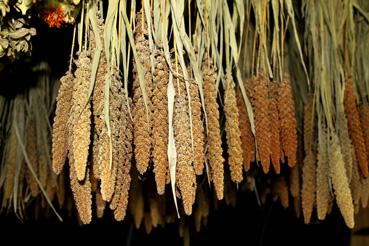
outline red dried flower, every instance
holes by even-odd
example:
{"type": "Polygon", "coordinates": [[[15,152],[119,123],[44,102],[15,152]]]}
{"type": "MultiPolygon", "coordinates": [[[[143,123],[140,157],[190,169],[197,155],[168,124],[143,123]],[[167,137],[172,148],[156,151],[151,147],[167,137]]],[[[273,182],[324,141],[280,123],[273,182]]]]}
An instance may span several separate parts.
{"type": "Polygon", "coordinates": [[[59,8],[53,8],[46,10],[42,16],[42,19],[50,26],[48,27],[53,27],[60,28],[64,19],[64,15],[63,11],[61,7],[57,7],[59,8]]]}

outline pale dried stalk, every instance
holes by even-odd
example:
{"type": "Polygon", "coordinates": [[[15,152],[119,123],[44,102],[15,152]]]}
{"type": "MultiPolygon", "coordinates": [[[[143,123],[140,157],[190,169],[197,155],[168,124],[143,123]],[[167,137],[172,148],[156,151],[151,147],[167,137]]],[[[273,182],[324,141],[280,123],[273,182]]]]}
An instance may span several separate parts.
{"type": "Polygon", "coordinates": [[[344,102],[345,112],[347,116],[349,133],[355,152],[358,163],[361,173],[364,177],[368,177],[369,172],[368,171],[368,162],[363,131],[360,120],[359,113],[356,106],[356,95],[354,86],[354,82],[350,79],[346,79],[345,83],[344,102]]]}
{"type": "Polygon", "coordinates": [[[361,177],[361,192],[360,196],[362,208],[366,208],[368,206],[369,192],[369,179],[361,177]]]}
{"type": "Polygon", "coordinates": [[[140,180],[138,178],[138,173],[134,172],[136,173],[132,173],[132,181],[131,188],[129,194],[129,203],[128,203],[130,214],[131,214],[133,218],[133,222],[137,230],[138,228],[139,230],[142,221],[144,217],[144,206],[143,193],[142,184],[140,180]]]}
{"type": "Polygon", "coordinates": [[[363,133],[365,142],[367,157],[369,154],[369,105],[367,104],[361,104],[359,108],[360,118],[361,125],[363,128],[363,133]]]}
{"type": "Polygon", "coordinates": [[[246,82],[248,94],[253,108],[255,125],[256,137],[257,148],[259,157],[264,173],[268,173],[270,165],[270,128],[269,109],[268,86],[268,79],[265,75],[261,73],[258,78],[253,77],[246,82]]]}
{"type": "Polygon", "coordinates": [[[228,147],[228,161],[230,168],[230,172],[232,181],[238,184],[243,181],[243,162],[241,142],[241,133],[239,127],[239,115],[238,111],[236,98],[235,93],[235,85],[230,73],[227,73],[227,85],[225,90],[224,101],[224,108],[226,119],[225,127],[227,143],[228,147]]]}
{"type": "Polygon", "coordinates": [[[83,224],[88,224],[91,222],[92,216],[92,204],[91,185],[88,172],[86,173],[86,177],[84,181],[80,182],[77,177],[76,171],[73,162],[70,165],[69,171],[70,175],[70,182],[71,188],[76,206],[79,216],[80,219],[83,224]]]}
{"type": "MultiPolygon", "coordinates": [[[[44,140],[42,135],[44,135],[40,132],[41,130],[40,128],[38,132],[40,135],[37,139],[38,149],[37,147],[38,159],[38,169],[37,167],[38,173],[38,177],[42,187],[46,188],[49,174],[49,168],[47,156],[47,149],[46,144],[44,140]]],[[[45,125],[41,127],[44,129],[47,127],[45,125]]]]}
{"type": "Polygon", "coordinates": [[[304,131],[303,129],[304,139],[303,137],[304,142],[304,146],[305,154],[308,155],[308,153],[312,152],[314,148],[314,140],[315,132],[314,134],[315,126],[315,114],[313,106],[314,100],[313,96],[309,95],[307,99],[307,102],[305,106],[304,113],[303,125],[304,131]]]}
{"type": "Polygon", "coordinates": [[[280,126],[281,121],[278,110],[278,97],[279,99],[278,90],[278,85],[276,82],[271,84],[270,85],[269,111],[270,127],[270,135],[271,139],[270,141],[271,147],[270,145],[271,153],[271,161],[275,171],[278,175],[280,172],[280,162],[282,157],[281,155],[282,151],[281,142],[281,138],[280,134],[281,130],[281,124],[280,126]]]}
{"type": "MultiPolygon", "coordinates": [[[[151,101],[148,100],[148,113],[146,109],[142,91],[141,90],[135,65],[133,69],[135,75],[133,82],[133,102],[134,106],[133,111],[134,136],[136,167],[140,174],[144,174],[148,167],[150,159],[152,146],[152,131],[151,127],[152,115],[152,108],[151,101]]],[[[144,74],[145,87],[145,91],[148,98],[151,99],[153,86],[152,79],[150,59],[149,58],[151,53],[147,36],[147,30],[146,23],[142,23],[142,14],[140,11],[136,16],[136,25],[135,42],[137,51],[144,74]]]]}
{"type": "Polygon", "coordinates": [[[149,212],[146,212],[144,216],[144,225],[146,234],[150,234],[153,228],[153,224],[151,218],[151,216],[149,212]]]}
{"type": "Polygon", "coordinates": [[[204,145],[205,147],[204,141],[205,143],[204,134],[204,129],[202,120],[201,115],[201,103],[199,94],[199,90],[197,82],[195,80],[191,80],[190,87],[192,121],[193,144],[194,146],[194,158],[193,163],[196,175],[200,175],[203,173],[205,157],[205,152],[204,145]]]}
{"type": "Polygon", "coordinates": [[[250,123],[249,121],[247,109],[245,104],[240,90],[237,90],[237,94],[236,95],[237,99],[237,103],[239,114],[239,125],[241,133],[241,139],[243,151],[242,150],[245,169],[247,172],[250,168],[250,166],[251,162],[255,160],[255,142],[254,137],[252,133],[250,123]]]}
{"type": "Polygon", "coordinates": [[[4,189],[3,198],[5,200],[9,200],[12,195],[14,189],[15,181],[15,176],[16,170],[18,141],[17,138],[15,131],[15,127],[13,125],[10,130],[10,134],[7,141],[6,152],[6,166],[5,171],[6,173],[4,185],[3,191],[4,189]]]}
{"type": "Polygon", "coordinates": [[[313,96],[309,95],[305,106],[303,123],[304,133],[303,139],[304,141],[305,157],[303,162],[302,173],[302,179],[301,202],[303,211],[304,221],[306,224],[310,223],[312,213],[316,200],[316,183],[317,185],[316,172],[317,167],[316,162],[316,156],[314,146],[314,137],[315,121],[313,103],[313,96]]]}
{"type": "Polygon", "coordinates": [[[192,206],[195,202],[196,186],[196,175],[192,163],[191,135],[190,128],[190,122],[188,108],[188,102],[186,96],[186,92],[183,79],[179,83],[179,88],[177,88],[175,102],[174,129],[174,135],[176,144],[177,154],[176,179],[176,183],[181,195],[185,213],[188,215],[192,215],[192,206]]]}
{"type": "Polygon", "coordinates": [[[53,126],[52,139],[52,166],[53,170],[56,174],[60,174],[62,170],[67,157],[68,151],[68,120],[71,108],[72,102],[72,98],[74,82],[74,77],[72,73],[68,72],[60,79],[60,86],[57,98],[56,99],[56,108],[53,126]]]}
{"type": "Polygon", "coordinates": [[[71,117],[72,127],[71,145],[70,154],[74,163],[73,166],[76,170],[76,175],[79,181],[84,180],[86,172],[88,153],[90,142],[90,127],[91,122],[90,119],[91,113],[89,99],[88,95],[90,74],[90,59],[84,51],[79,54],[77,62],[77,69],[75,73],[74,88],[72,99],[71,117]]]}
{"type": "Polygon", "coordinates": [[[280,83],[279,90],[279,102],[278,106],[280,118],[282,147],[284,154],[288,159],[288,164],[291,168],[296,164],[297,156],[297,126],[295,112],[295,108],[292,91],[290,79],[288,75],[284,75],[283,81],[280,83]]]}
{"type": "Polygon", "coordinates": [[[57,184],[58,182],[56,194],[57,195],[57,199],[59,207],[60,208],[64,207],[65,197],[66,199],[65,192],[64,172],[61,172],[59,176],[57,178],[57,184]]]}
{"type": "Polygon", "coordinates": [[[284,176],[280,176],[277,181],[275,185],[276,192],[280,200],[282,207],[287,208],[289,207],[289,193],[288,188],[285,177],[284,176]]]}
{"type": "Polygon", "coordinates": [[[316,183],[317,181],[316,190],[316,195],[317,211],[318,219],[323,220],[328,212],[329,204],[331,198],[329,188],[329,170],[328,147],[328,137],[327,128],[323,128],[321,134],[320,143],[319,143],[317,159],[317,166],[316,173],[317,171],[316,179],[317,177],[316,183]]]}
{"type": "Polygon", "coordinates": [[[157,63],[154,72],[154,78],[153,76],[155,87],[152,97],[153,115],[152,127],[153,131],[152,133],[153,135],[153,164],[154,166],[153,171],[155,175],[156,186],[158,194],[162,195],[165,191],[166,178],[168,175],[168,157],[167,153],[168,137],[168,111],[167,88],[169,77],[169,69],[164,56],[161,52],[156,59],[157,63]]]}
{"type": "Polygon", "coordinates": [[[210,176],[211,180],[214,185],[216,194],[218,200],[222,200],[224,195],[224,159],[222,155],[223,151],[221,145],[222,144],[221,139],[220,130],[219,115],[217,99],[216,77],[216,73],[214,68],[211,64],[210,60],[206,60],[203,65],[202,70],[204,78],[204,90],[205,108],[207,115],[208,130],[207,135],[207,148],[206,157],[209,163],[210,171],[210,176]]]}
{"type": "Polygon", "coordinates": [[[359,212],[358,211],[362,191],[361,178],[358,165],[356,163],[356,159],[354,151],[352,157],[353,162],[352,169],[352,176],[350,184],[350,188],[354,205],[356,210],[355,213],[359,212]]]}
{"type": "Polygon", "coordinates": [[[297,197],[300,195],[300,172],[299,167],[300,166],[296,165],[292,168],[291,167],[290,178],[290,190],[292,197],[296,198],[297,197]]]}
{"type": "Polygon", "coordinates": [[[115,181],[116,169],[117,169],[116,165],[111,164],[111,168],[110,165],[110,138],[107,132],[105,130],[101,133],[99,141],[101,145],[99,149],[99,161],[100,165],[99,167],[100,171],[99,174],[101,182],[101,186],[100,187],[102,196],[105,201],[110,201],[111,198],[115,188],[115,181]]]}
{"type": "MultiPolygon", "coordinates": [[[[38,164],[37,153],[36,140],[37,142],[36,132],[35,119],[30,119],[27,125],[26,138],[26,148],[27,154],[33,169],[34,169],[35,173],[38,173],[38,164]]],[[[26,178],[32,196],[35,197],[39,194],[38,184],[37,183],[34,176],[32,174],[29,169],[27,169],[26,178]]]]}
{"type": "Polygon", "coordinates": [[[350,139],[348,129],[347,120],[345,115],[344,112],[340,112],[338,120],[338,134],[339,138],[342,148],[344,151],[342,153],[344,160],[347,177],[349,182],[351,182],[352,176],[353,165],[358,165],[352,161],[355,154],[354,151],[351,140],[350,139]]]}
{"type": "Polygon", "coordinates": [[[96,192],[96,198],[95,196],[96,202],[96,214],[97,218],[101,218],[103,217],[106,204],[106,202],[104,201],[100,192],[96,192]]]}
{"type": "Polygon", "coordinates": [[[128,204],[129,193],[131,181],[130,173],[132,156],[133,127],[132,122],[129,115],[127,101],[126,103],[124,96],[122,92],[116,95],[117,99],[120,103],[117,125],[118,134],[114,139],[113,149],[115,154],[113,161],[116,161],[117,169],[117,179],[115,187],[115,192],[112,201],[110,205],[110,209],[114,210],[114,218],[118,221],[122,221],[125,217],[128,204]]]}
{"type": "MultiPolygon", "coordinates": [[[[101,161],[105,160],[100,157],[101,148],[107,147],[104,145],[106,141],[103,136],[103,131],[107,131],[107,127],[104,120],[105,116],[104,109],[104,103],[107,97],[105,87],[106,83],[108,83],[108,67],[105,53],[101,52],[100,56],[99,65],[97,71],[96,78],[92,95],[92,107],[94,126],[93,145],[92,154],[93,170],[94,170],[93,174],[96,178],[100,178],[100,166],[102,165],[101,161]]],[[[104,39],[103,35],[104,33],[103,27],[104,28],[103,20],[98,18],[98,36],[102,44],[104,39]]],[[[91,35],[92,52],[96,52],[96,42],[94,39],[95,35],[91,35]]]]}
{"type": "Polygon", "coordinates": [[[332,184],[335,192],[335,196],[337,204],[345,221],[346,225],[350,228],[354,228],[354,208],[352,200],[351,191],[350,192],[349,183],[346,174],[345,166],[338,138],[336,134],[332,134],[330,142],[330,156],[329,163],[330,173],[332,180],[332,184]]]}

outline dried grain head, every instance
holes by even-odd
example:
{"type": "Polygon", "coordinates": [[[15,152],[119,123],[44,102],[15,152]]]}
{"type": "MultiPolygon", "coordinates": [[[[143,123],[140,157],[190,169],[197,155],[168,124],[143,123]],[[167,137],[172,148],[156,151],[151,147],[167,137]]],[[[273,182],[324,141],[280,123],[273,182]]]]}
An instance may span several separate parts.
{"type": "Polygon", "coordinates": [[[245,169],[247,172],[250,168],[250,166],[251,162],[255,160],[255,142],[253,134],[251,130],[251,127],[246,106],[240,90],[237,90],[236,99],[237,97],[237,105],[239,113],[239,126],[241,133],[241,140],[243,151],[242,150],[245,169]]]}
{"type": "Polygon", "coordinates": [[[330,174],[337,204],[345,221],[346,225],[350,228],[354,228],[354,209],[353,202],[348,180],[346,174],[345,166],[343,156],[341,151],[341,147],[339,144],[338,136],[335,134],[333,134],[330,140],[330,158],[329,162],[330,174]]]}
{"type": "Polygon", "coordinates": [[[354,147],[355,153],[361,173],[364,177],[368,177],[369,174],[368,169],[368,163],[365,142],[363,130],[360,120],[359,113],[356,106],[356,94],[354,86],[354,83],[352,79],[347,79],[345,82],[344,101],[344,105],[346,116],[347,116],[349,133],[352,143],[354,147]]]}
{"type": "Polygon", "coordinates": [[[289,76],[285,73],[283,80],[279,85],[279,100],[278,107],[280,116],[281,134],[282,146],[284,154],[288,159],[288,164],[291,168],[296,164],[297,148],[297,126],[295,112],[295,105],[291,86],[291,82],[289,76]]]}
{"type": "Polygon", "coordinates": [[[77,68],[75,73],[74,88],[72,99],[72,107],[71,111],[72,125],[71,147],[70,151],[72,154],[74,163],[73,167],[75,168],[77,178],[81,181],[85,179],[87,160],[90,142],[91,113],[90,106],[89,97],[90,67],[90,59],[85,52],[80,52],[77,62],[77,68]]]}
{"type": "Polygon", "coordinates": [[[60,79],[60,86],[56,100],[56,108],[53,126],[52,137],[52,166],[53,170],[56,174],[60,174],[62,170],[67,157],[68,149],[68,130],[67,132],[68,121],[72,103],[72,98],[74,82],[74,77],[72,73],[68,72],[60,79]]]}
{"type": "Polygon", "coordinates": [[[168,174],[168,158],[167,154],[168,144],[168,110],[167,89],[169,77],[169,69],[164,56],[161,51],[156,58],[156,65],[153,78],[155,86],[152,97],[153,117],[152,125],[153,133],[152,131],[153,137],[152,141],[153,147],[153,163],[154,167],[153,169],[155,176],[156,185],[158,194],[164,194],[165,190],[166,178],[168,174]]]}
{"type": "MultiPolygon", "coordinates": [[[[181,95],[179,91],[176,92],[175,106],[174,123],[174,134],[176,146],[177,155],[176,174],[176,183],[180,193],[183,204],[184,210],[187,215],[192,215],[192,206],[195,202],[196,186],[196,176],[192,162],[191,136],[190,129],[190,122],[188,108],[188,102],[185,94],[186,92],[182,85],[181,95]]],[[[184,81],[179,82],[184,85],[184,81]]]]}
{"type": "Polygon", "coordinates": [[[274,82],[269,85],[269,109],[270,129],[270,133],[271,141],[270,139],[271,161],[273,166],[276,173],[279,174],[280,172],[280,165],[282,149],[281,148],[281,135],[280,137],[281,129],[281,120],[279,116],[278,103],[279,96],[278,95],[278,91],[279,85],[275,82],[274,82]]]}
{"type": "MultiPolygon", "coordinates": [[[[26,142],[26,151],[31,165],[36,174],[37,172],[38,174],[38,165],[37,150],[36,143],[37,141],[35,121],[36,120],[32,119],[27,122],[26,142]]],[[[35,178],[32,174],[28,167],[27,169],[26,174],[26,179],[31,192],[31,196],[35,197],[39,194],[39,190],[38,185],[35,178]]]]}
{"type": "Polygon", "coordinates": [[[214,185],[216,193],[218,200],[222,200],[224,195],[224,159],[222,155],[223,151],[221,146],[222,144],[220,132],[219,114],[217,98],[216,77],[216,72],[209,59],[204,61],[203,65],[202,70],[204,81],[204,90],[205,108],[207,116],[208,131],[207,134],[207,148],[206,157],[209,164],[210,170],[210,175],[211,181],[214,185]]]}
{"type": "Polygon", "coordinates": [[[92,197],[91,184],[89,178],[89,173],[86,174],[86,178],[85,180],[81,182],[78,180],[74,165],[74,162],[72,161],[69,172],[70,173],[71,191],[72,189],[74,199],[79,216],[80,219],[83,224],[88,224],[91,222],[92,218],[92,197]]]}
{"type": "MultiPolygon", "coordinates": [[[[148,37],[145,34],[147,31],[146,23],[142,23],[142,15],[140,11],[136,16],[136,24],[135,41],[138,57],[142,67],[144,79],[144,84],[143,89],[140,85],[138,76],[134,75],[133,86],[133,105],[134,103],[133,112],[134,136],[136,167],[140,174],[144,174],[148,168],[151,155],[152,145],[152,105],[151,101],[153,88],[150,59],[149,58],[151,54],[148,37]],[[145,106],[144,94],[146,94],[148,100],[145,106]]],[[[133,69],[134,74],[137,74],[135,63],[133,69]]]]}
{"type": "Polygon", "coordinates": [[[196,81],[192,79],[190,83],[190,90],[192,121],[192,128],[194,153],[193,163],[196,175],[200,175],[203,173],[205,158],[205,140],[204,129],[202,119],[201,102],[199,94],[199,89],[198,85],[196,81]]]}
{"type": "Polygon", "coordinates": [[[235,85],[230,73],[227,76],[227,85],[225,90],[224,101],[224,108],[226,119],[225,127],[228,149],[228,161],[230,168],[231,177],[232,181],[236,183],[240,183],[243,179],[243,162],[241,142],[241,133],[239,127],[239,115],[237,106],[237,102],[235,92],[235,85]]]}
{"type": "Polygon", "coordinates": [[[328,145],[328,140],[329,136],[328,135],[327,128],[323,127],[322,129],[318,129],[321,131],[321,138],[319,138],[318,152],[317,157],[316,182],[316,195],[317,211],[318,219],[323,220],[328,213],[329,205],[331,199],[329,184],[329,168],[328,145]]]}
{"type": "Polygon", "coordinates": [[[270,163],[270,129],[269,108],[268,85],[268,79],[265,74],[261,73],[258,78],[253,77],[246,82],[247,89],[249,98],[251,99],[251,103],[253,108],[255,125],[257,147],[259,159],[263,168],[264,173],[267,173],[269,171],[270,163]]]}

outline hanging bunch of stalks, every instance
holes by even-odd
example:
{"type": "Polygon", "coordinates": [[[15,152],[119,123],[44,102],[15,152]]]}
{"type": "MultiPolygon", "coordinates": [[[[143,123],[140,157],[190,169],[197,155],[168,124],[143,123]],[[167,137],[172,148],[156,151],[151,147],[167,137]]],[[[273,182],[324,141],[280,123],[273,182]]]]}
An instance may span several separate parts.
{"type": "Polygon", "coordinates": [[[245,1],[205,0],[201,1],[153,0],[138,1],[112,0],[108,2],[85,0],[72,3],[81,12],[74,29],[69,68],[61,79],[52,127],[48,120],[53,108],[52,88],[44,80],[35,88],[11,101],[0,101],[2,121],[8,121],[1,130],[7,140],[0,142],[3,154],[0,181],[4,209],[14,208],[20,215],[29,193],[33,198],[42,197],[50,204],[56,194],[62,207],[65,189],[63,174],[69,177],[68,181],[81,223],[88,224],[94,219],[103,217],[105,210],[111,210],[115,220],[121,221],[131,213],[135,227],[143,226],[148,233],[158,226],[178,222],[180,235],[187,240],[191,226],[198,232],[221,200],[231,207],[236,205],[239,186],[255,192],[263,204],[271,194],[284,208],[291,207],[308,223],[314,219],[324,220],[336,203],[348,227],[354,227],[354,213],[368,204],[369,192],[368,170],[369,152],[369,98],[369,79],[365,70],[367,59],[368,19],[366,13],[369,9],[365,1],[303,1],[297,4],[290,0],[268,1],[245,1]],[[194,220],[176,219],[193,215],[194,220]],[[305,25],[297,25],[297,21],[304,21],[305,25]]]}
{"type": "Polygon", "coordinates": [[[59,219],[61,219],[54,207],[52,202],[55,198],[60,208],[64,206],[65,196],[64,178],[62,174],[59,178],[52,170],[51,161],[51,124],[49,119],[53,114],[55,99],[57,92],[57,83],[51,79],[49,66],[45,63],[41,63],[33,67],[33,71],[36,75],[35,85],[31,85],[29,89],[17,93],[16,95],[9,98],[1,97],[1,134],[3,139],[1,143],[2,157],[0,179],[0,187],[2,195],[1,210],[8,212],[14,212],[21,220],[27,216],[24,212],[27,206],[34,204],[35,211],[45,211],[45,207],[50,208],[55,212],[59,219]]]}

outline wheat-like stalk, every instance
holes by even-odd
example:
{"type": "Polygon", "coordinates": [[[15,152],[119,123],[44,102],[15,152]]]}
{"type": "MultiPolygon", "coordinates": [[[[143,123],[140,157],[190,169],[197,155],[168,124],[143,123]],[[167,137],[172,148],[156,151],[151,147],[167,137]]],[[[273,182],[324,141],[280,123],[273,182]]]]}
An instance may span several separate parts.
{"type": "Polygon", "coordinates": [[[96,192],[95,198],[96,208],[96,214],[97,218],[101,218],[104,216],[105,206],[106,208],[106,203],[102,197],[101,193],[100,192],[96,192]]]}
{"type": "Polygon", "coordinates": [[[143,193],[142,184],[140,180],[138,178],[138,173],[136,172],[132,172],[132,181],[131,188],[129,194],[129,201],[128,206],[130,213],[131,214],[133,218],[133,222],[137,230],[138,228],[139,230],[142,221],[144,217],[144,204],[143,193]]]}
{"type": "Polygon", "coordinates": [[[347,177],[349,182],[351,182],[353,169],[353,165],[357,165],[357,163],[354,163],[353,158],[355,154],[354,151],[349,135],[348,128],[347,120],[345,115],[344,112],[340,112],[339,115],[337,125],[338,123],[338,136],[343,150],[342,153],[344,160],[347,177]]]}
{"type": "MultiPolygon", "coordinates": [[[[106,127],[107,127],[104,120],[106,116],[104,111],[104,107],[107,97],[105,87],[109,77],[107,64],[105,52],[101,52],[99,61],[99,65],[97,69],[95,82],[93,91],[92,96],[92,108],[94,127],[93,141],[92,152],[93,174],[96,178],[100,178],[101,165],[103,160],[100,155],[101,148],[107,147],[103,144],[107,141],[103,139],[103,131],[107,131],[106,127]]],[[[102,19],[98,19],[98,36],[102,42],[104,39],[103,35],[104,33],[104,27],[102,19]]],[[[96,52],[96,40],[94,39],[95,35],[91,35],[91,40],[92,52],[96,52]]]]}
{"type": "Polygon", "coordinates": [[[17,156],[18,140],[15,131],[15,126],[10,127],[10,131],[7,142],[6,151],[6,159],[5,174],[6,172],[5,180],[3,186],[4,186],[3,197],[4,200],[7,200],[11,198],[14,188],[15,182],[16,166],[17,160],[17,156]]]}
{"type": "Polygon", "coordinates": [[[115,187],[115,192],[112,200],[110,205],[110,209],[114,210],[114,217],[117,221],[121,221],[125,218],[128,201],[131,179],[130,173],[132,156],[133,127],[132,122],[129,115],[127,102],[124,97],[124,93],[120,93],[122,98],[119,100],[121,103],[118,117],[117,126],[119,126],[118,130],[118,134],[115,139],[113,144],[115,155],[113,161],[116,161],[117,169],[117,179],[115,187]]]}
{"type": "Polygon", "coordinates": [[[367,104],[361,104],[359,108],[360,119],[361,125],[363,128],[363,133],[365,142],[367,157],[369,153],[369,115],[369,105],[367,104]]]}
{"type": "Polygon", "coordinates": [[[361,195],[360,193],[361,204],[362,208],[366,208],[368,206],[369,194],[369,179],[361,177],[361,195]]]}
{"type": "Polygon", "coordinates": [[[64,173],[66,172],[61,172],[61,174],[57,177],[57,181],[56,194],[59,207],[60,208],[62,208],[64,205],[66,197],[65,190],[65,180],[64,173]]]}
{"type": "Polygon", "coordinates": [[[304,221],[306,224],[310,223],[312,212],[315,205],[316,199],[316,160],[315,156],[313,152],[310,152],[306,154],[303,165],[302,170],[302,181],[301,200],[304,218],[304,221]]]}
{"type": "Polygon", "coordinates": [[[251,103],[253,108],[255,125],[256,137],[257,148],[260,162],[263,168],[264,173],[269,172],[270,162],[270,141],[270,129],[269,108],[268,85],[268,79],[265,75],[261,73],[258,78],[254,77],[250,78],[246,83],[249,98],[251,99],[251,103]]]}
{"type": "Polygon", "coordinates": [[[204,130],[203,124],[202,120],[201,103],[199,95],[199,90],[197,82],[195,80],[191,80],[190,85],[191,110],[192,116],[192,131],[193,137],[194,157],[193,162],[194,168],[196,175],[200,175],[203,173],[205,157],[204,130]]]}
{"type": "Polygon", "coordinates": [[[300,170],[298,165],[294,166],[296,167],[291,168],[290,177],[290,189],[289,189],[293,198],[295,198],[299,196],[300,194],[300,170]]]}
{"type": "Polygon", "coordinates": [[[227,83],[225,91],[224,100],[224,108],[226,119],[225,127],[228,149],[228,161],[230,168],[231,178],[233,182],[238,183],[242,182],[243,178],[243,162],[241,142],[241,133],[239,127],[239,116],[235,92],[235,86],[231,74],[227,74],[227,83]]]}
{"type": "MultiPolygon", "coordinates": [[[[151,133],[152,109],[151,100],[148,100],[148,110],[146,110],[142,89],[140,86],[139,79],[137,75],[136,66],[134,66],[133,71],[135,74],[133,82],[133,102],[134,106],[133,110],[134,138],[135,149],[134,150],[136,162],[136,166],[140,174],[144,174],[148,167],[151,155],[152,145],[152,131],[151,133]]],[[[153,86],[152,79],[150,59],[149,60],[150,54],[149,42],[146,35],[147,31],[147,27],[145,22],[143,23],[142,13],[140,11],[136,16],[136,25],[135,42],[138,56],[144,72],[144,89],[148,99],[151,99],[153,86]]]]}
{"type": "Polygon", "coordinates": [[[335,196],[337,204],[346,223],[349,228],[354,228],[354,208],[352,200],[351,192],[349,187],[349,183],[347,178],[346,173],[344,161],[339,143],[338,137],[336,134],[332,134],[330,141],[330,153],[329,164],[330,174],[332,181],[333,188],[335,192],[335,196]]]}
{"type": "Polygon", "coordinates": [[[278,90],[279,86],[276,82],[271,84],[270,83],[269,91],[270,89],[269,106],[270,131],[270,135],[271,139],[270,141],[271,147],[270,145],[271,155],[271,161],[273,165],[275,171],[278,175],[280,172],[280,165],[282,149],[281,144],[281,135],[280,137],[281,129],[281,120],[279,116],[278,105],[278,98],[279,100],[278,90]]]}
{"type": "Polygon", "coordinates": [[[318,148],[317,160],[316,179],[316,195],[317,211],[318,219],[323,220],[328,212],[329,204],[331,197],[329,189],[329,168],[328,145],[328,135],[327,128],[322,127],[321,132],[321,137],[319,140],[320,142],[318,148]]]}
{"type": "Polygon", "coordinates": [[[86,177],[84,181],[80,182],[77,177],[76,170],[77,169],[73,166],[75,162],[70,163],[69,173],[70,175],[70,182],[71,188],[76,206],[79,216],[80,219],[83,224],[88,224],[91,222],[92,218],[92,204],[91,185],[88,172],[86,173],[86,177]]]}
{"type": "Polygon", "coordinates": [[[356,159],[354,151],[352,157],[353,162],[352,169],[352,176],[350,182],[350,188],[352,196],[354,207],[355,205],[355,213],[357,213],[359,208],[361,195],[362,189],[360,180],[361,178],[361,176],[359,172],[359,168],[357,164],[356,163],[356,159]]]}
{"type": "Polygon", "coordinates": [[[281,129],[281,138],[282,146],[284,154],[288,159],[288,164],[291,168],[296,164],[297,148],[297,126],[295,112],[295,107],[291,85],[290,79],[288,75],[284,75],[283,81],[279,84],[279,102],[278,106],[280,117],[281,123],[280,121],[281,129]]]}
{"type": "Polygon", "coordinates": [[[369,174],[368,169],[368,163],[365,142],[364,135],[360,120],[359,113],[356,106],[356,96],[353,79],[348,79],[345,81],[344,102],[345,112],[347,116],[349,133],[355,152],[359,167],[361,172],[364,177],[368,177],[369,174]]]}
{"type": "Polygon", "coordinates": [[[282,207],[287,208],[289,207],[289,193],[287,184],[286,180],[284,176],[280,176],[275,184],[275,186],[276,192],[280,200],[282,207]]]}
{"type": "Polygon", "coordinates": [[[177,154],[176,177],[176,183],[179,190],[182,199],[184,210],[187,215],[192,215],[192,205],[194,204],[196,191],[196,176],[192,162],[191,136],[190,129],[190,122],[188,108],[188,103],[185,90],[184,81],[180,80],[179,83],[179,88],[177,88],[175,102],[174,129],[174,134],[176,145],[177,154]]]}
{"type": "Polygon", "coordinates": [[[303,136],[305,153],[306,155],[310,152],[313,151],[314,146],[315,130],[315,114],[313,106],[314,100],[313,96],[309,95],[307,99],[307,103],[306,103],[304,111],[303,128],[303,132],[304,138],[303,136]]]}
{"type": "Polygon", "coordinates": [[[57,98],[56,99],[56,108],[53,126],[52,137],[52,166],[53,170],[56,174],[60,174],[62,170],[67,157],[68,149],[68,133],[67,126],[72,103],[72,98],[74,82],[74,75],[68,71],[60,80],[60,86],[57,98]]]}
{"type": "MultiPolygon", "coordinates": [[[[37,139],[36,132],[35,119],[30,119],[32,120],[29,120],[27,125],[26,140],[26,149],[28,157],[32,166],[32,167],[37,174],[38,172],[38,164],[36,140],[37,139]]],[[[36,197],[38,195],[39,191],[38,186],[34,177],[29,169],[27,169],[26,179],[31,192],[31,196],[36,197]]]]}
{"type": "Polygon", "coordinates": [[[243,151],[242,150],[245,169],[247,172],[250,168],[250,166],[251,162],[255,160],[255,142],[253,134],[251,130],[250,122],[249,121],[247,109],[243,98],[240,90],[237,90],[236,99],[237,97],[237,105],[239,113],[239,126],[241,133],[241,139],[243,151]]]}
{"type": "Polygon", "coordinates": [[[210,167],[210,176],[211,180],[214,185],[217,198],[219,200],[223,199],[224,193],[224,159],[222,155],[223,151],[221,145],[222,144],[220,132],[219,113],[217,99],[216,77],[216,73],[214,68],[209,60],[205,60],[202,69],[203,74],[204,78],[204,90],[205,108],[207,115],[208,130],[207,133],[207,146],[206,157],[210,167]]]}
{"type": "Polygon", "coordinates": [[[88,95],[90,74],[90,59],[85,51],[84,51],[79,54],[77,65],[77,69],[75,73],[74,88],[72,99],[72,106],[70,115],[72,124],[71,137],[71,145],[70,154],[74,163],[73,166],[75,168],[77,178],[81,181],[85,179],[87,160],[90,142],[90,127],[91,122],[90,119],[91,113],[89,99],[88,95]]]}
{"type": "Polygon", "coordinates": [[[156,186],[158,194],[164,194],[165,190],[166,178],[168,174],[168,157],[167,153],[168,137],[168,111],[167,88],[169,77],[169,69],[164,56],[161,52],[156,58],[156,66],[154,72],[154,77],[153,77],[155,86],[152,97],[153,115],[152,127],[153,131],[153,164],[154,166],[153,171],[155,175],[156,186]]]}

